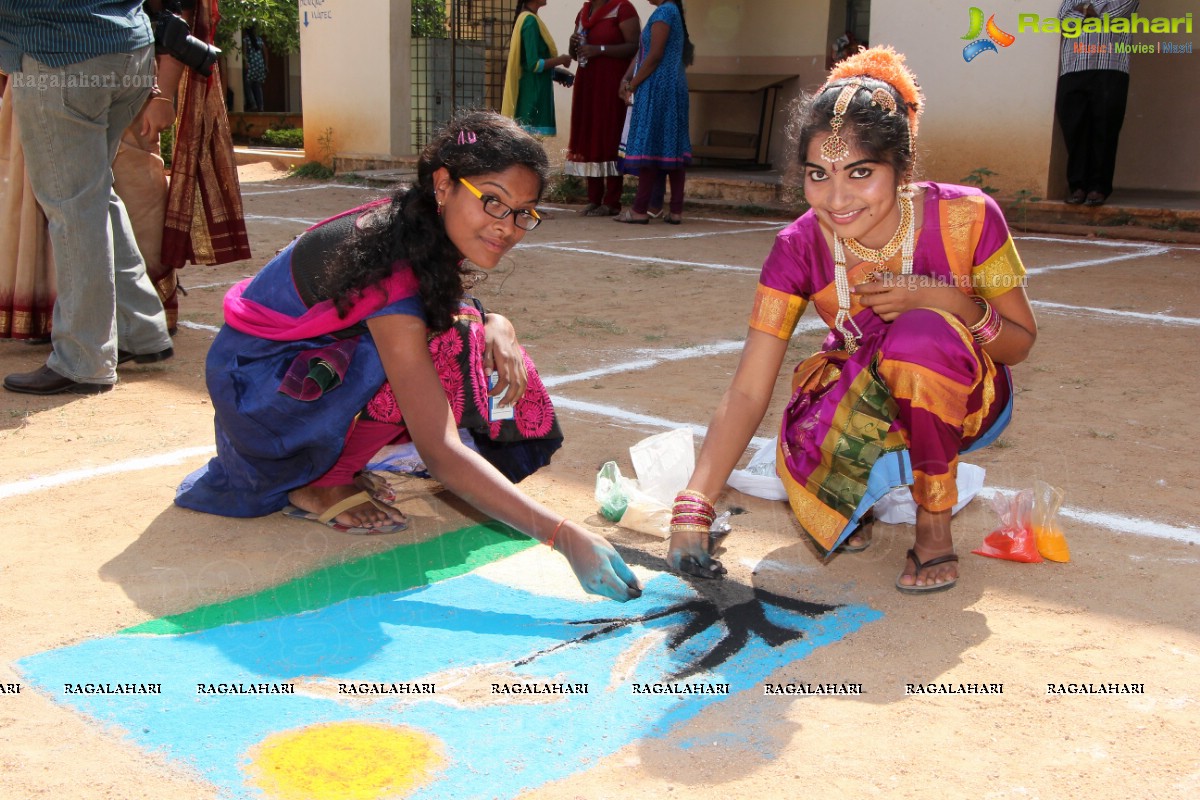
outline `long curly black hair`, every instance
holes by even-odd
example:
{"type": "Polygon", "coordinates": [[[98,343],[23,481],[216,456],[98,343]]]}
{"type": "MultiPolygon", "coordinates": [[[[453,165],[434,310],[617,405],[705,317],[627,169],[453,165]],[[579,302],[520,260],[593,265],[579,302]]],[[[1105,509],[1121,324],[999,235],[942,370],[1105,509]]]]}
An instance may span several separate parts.
{"type": "Polygon", "coordinates": [[[323,293],[332,298],[343,317],[364,290],[391,275],[395,261],[407,261],[417,279],[429,329],[439,332],[449,329],[463,294],[463,256],[450,239],[438,211],[432,176],[440,168],[446,168],[452,180],[503,171],[517,165],[531,169],[539,178],[539,199],[549,175],[549,161],[541,144],[509,118],[485,109],[460,113],[429,143],[419,158],[416,181],[410,186],[398,188],[371,224],[358,229],[342,248],[333,254],[323,293]]]}

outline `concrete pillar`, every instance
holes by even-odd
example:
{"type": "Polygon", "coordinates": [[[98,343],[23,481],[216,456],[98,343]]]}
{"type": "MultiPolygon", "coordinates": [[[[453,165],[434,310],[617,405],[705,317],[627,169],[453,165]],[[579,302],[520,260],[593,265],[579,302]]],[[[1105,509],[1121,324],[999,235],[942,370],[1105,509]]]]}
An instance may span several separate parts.
{"type": "Polygon", "coordinates": [[[412,155],[410,115],[411,87],[409,79],[411,0],[299,0],[301,47],[301,89],[304,114],[305,157],[329,163],[334,155],[382,158],[412,155]]]}

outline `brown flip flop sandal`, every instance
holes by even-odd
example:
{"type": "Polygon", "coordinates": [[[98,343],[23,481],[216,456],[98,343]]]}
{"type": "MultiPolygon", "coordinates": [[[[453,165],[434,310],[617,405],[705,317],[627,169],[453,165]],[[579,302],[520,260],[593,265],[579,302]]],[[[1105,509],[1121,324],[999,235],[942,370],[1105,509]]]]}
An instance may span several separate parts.
{"type": "Polygon", "coordinates": [[[408,522],[387,524],[374,527],[350,526],[336,522],[335,518],[345,511],[368,502],[381,509],[396,510],[376,500],[366,491],[360,491],[327,508],[322,514],[305,511],[292,505],[285,506],[281,513],[291,518],[315,521],[340,532],[357,535],[376,535],[396,533],[405,530],[408,526],[408,522]]]}
{"type": "MultiPolygon", "coordinates": [[[[929,584],[922,586],[901,584],[900,580],[904,575],[903,569],[895,583],[897,590],[906,594],[926,594],[944,591],[956,586],[957,578],[943,583],[929,584]]],[[[911,559],[917,568],[913,576],[918,576],[921,570],[942,564],[960,561],[958,555],[953,553],[933,558],[925,562],[920,561],[916,554],[914,549],[908,549],[906,558],[911,559]]]]}

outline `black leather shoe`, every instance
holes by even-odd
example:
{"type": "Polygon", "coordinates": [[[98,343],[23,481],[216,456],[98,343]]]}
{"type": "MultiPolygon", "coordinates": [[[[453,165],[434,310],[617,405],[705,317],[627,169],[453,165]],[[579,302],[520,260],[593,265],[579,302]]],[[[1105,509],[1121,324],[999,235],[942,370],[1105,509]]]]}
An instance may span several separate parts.
{"type": "Polygon", "coordinates": [[[163,350],[154,353],[142,354],[136,354],[122,350],[118,350],[118,365],[126,363],[131,361],[137,364],[148,364],[161,362],[172,358],[174,354],[173,347],[168,347],[163,350]]]}
{"type": "Polygon", "coordinates": [[[103,384],[76,382],[57,373],[46,365],[39,369],[29,373],[17,373],[6,376],[3,382],[4,388],[14,392],[41,395],[52,395],[66,392],[84,395],[97,394],[109,391],[113,388],[113,384],[103,384]]]}
{"type": "Polygon", "coordinates": [[[1087,195],[1083,189],[1077,189],[1072,191],[1065,201],[1067,204],[1078,205],[1084,203],[1087,195]]]}

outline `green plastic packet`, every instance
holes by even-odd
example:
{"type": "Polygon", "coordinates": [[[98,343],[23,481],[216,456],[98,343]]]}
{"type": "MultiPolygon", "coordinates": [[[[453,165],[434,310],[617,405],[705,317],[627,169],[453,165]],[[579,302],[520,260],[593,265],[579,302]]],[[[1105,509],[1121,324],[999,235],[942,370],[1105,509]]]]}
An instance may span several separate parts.
{"type": "Polygon", "coordinates": [[[629,499],[621,485],[623,479],[616,461],[608,461],[602,465],[596,480],[595,497],[600,506],[601,514],[610,521],[617,522],[622,518],[628,506],[629,499]]]}

